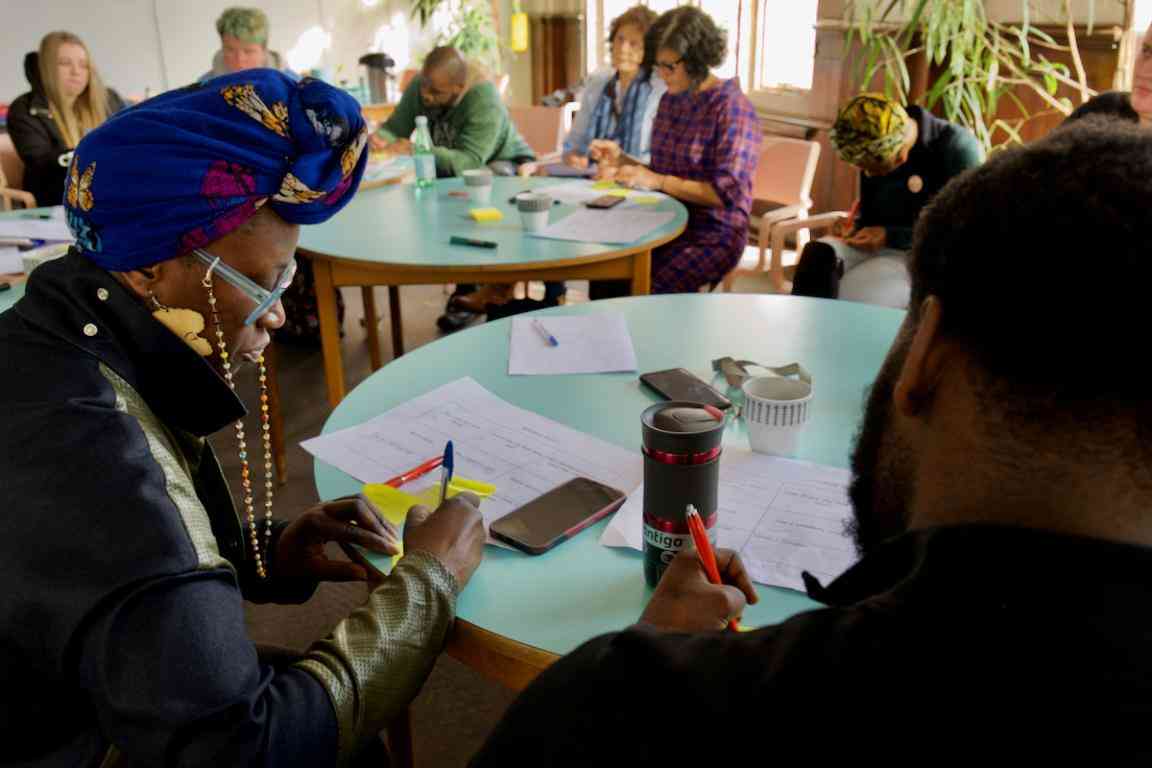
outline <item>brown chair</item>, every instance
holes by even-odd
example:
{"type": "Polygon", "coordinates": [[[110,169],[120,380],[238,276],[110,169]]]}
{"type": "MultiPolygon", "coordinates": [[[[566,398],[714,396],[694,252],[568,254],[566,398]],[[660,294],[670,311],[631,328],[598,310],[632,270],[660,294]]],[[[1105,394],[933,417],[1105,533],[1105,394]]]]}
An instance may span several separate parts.
{"type": "MultiPolygon", "coordinates": [[[[749,237],[755,237],[759,248],[759,258],[755,269],[743,269],[738,266],[727,274],[722,281],[724,292],[730,292],[733,280],[737,275],[762,273],[765,269],[766,253],[776,226],[785,221],[806,218],[812,205],[810,193],[820,154],[820,146],[817,142],[776,136],[765,136],[753,184],[753,206],[749,229],[749,237]]],[[[784,289],[783,256],[783,242],[780,247],[772,246],[770,272],[774,290],[780,292],[784,289]]],[[[807,232],[802,228],[797,230],[797,252],[807,243],[807,232]]]]}
{"type": "Polygon", "coordinates": [[[0,210],[7,211],[12,210],[12,202],[18,202],[26,208],[33,208],[38,206],[32,194],[19,188],[23,184],[24,164],[15,149],[9,134],[0,134],[0,210]]]}
{"type": "Polygon", "coordinates": [[[556,155],[561,149],[564,136],[565,109],[561,107],[535,106],[509,106],[509,114],[521,135],[540,159],[556,155]]]}

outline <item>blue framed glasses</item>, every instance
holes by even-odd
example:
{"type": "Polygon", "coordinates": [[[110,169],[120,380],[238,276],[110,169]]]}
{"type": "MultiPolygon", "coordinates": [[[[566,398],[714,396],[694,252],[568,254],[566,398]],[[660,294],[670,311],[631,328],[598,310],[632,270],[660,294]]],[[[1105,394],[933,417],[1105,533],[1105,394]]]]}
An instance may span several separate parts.
{"type": "Polygon", "coordinates": [[[240,291],[256,305],[244,321],[244,325],[251,325],[268,312],[276,303],[291,284],[297,269],[295,258],[288,264],[276,280],[270,291],[228,265],[221,259],[201,249],[194,249],[193,254],[199,261],[207,266],[209,275],[215,274],[240,291]]]}

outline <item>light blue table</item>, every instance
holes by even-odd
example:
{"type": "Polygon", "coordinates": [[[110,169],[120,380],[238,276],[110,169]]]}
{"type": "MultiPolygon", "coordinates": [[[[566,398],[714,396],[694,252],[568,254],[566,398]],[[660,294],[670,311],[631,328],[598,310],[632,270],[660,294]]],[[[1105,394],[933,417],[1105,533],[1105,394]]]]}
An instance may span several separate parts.
{"type": "MultiPolygon", "coordinates": [[[[687,294],[601,301],[547,310],[543,314],[624,313],[630,328],[642,372],[681,366],[703,374],[712,360],[725,355],[772,365],[800,361],[811,371],[816,386],[811,420],[800,442],[798,458],[841,467],[847,466],[851,440],[860,416],[865,388],[871,383],[905,313],[862,304],[778,296],[687,294]]],[[[521,687],[559,654],[567,653],[592,636],[626,627],[638,618],[649,597],[639,552],[604,547],[598,543],[605,521],[537,558],[488,546],[483,563],[459,599],[457,625],[449,646],[450,653],[513,688],[521,687]]],[[[507,375],[509,319],[475,327],[429,344],[387,365],[352,391],[328,419],[323,432],[351,427],[441,385],[468,375],[505,400],[624,447],[640,450],[640,412],[657,399],[639,387],[636,374],[617,374],[514,377],[507,375]]],[[[745,623],[755,626],[776,622],[815,605],[798,592],[757,585],[761,601],[745,613],[745,623]]],[[[358,491],[358,481],[318,461],[314,470],[320,497],[326,499],[358,491]]],[[[738,425],[725,438],[729,445],[747,446],[747,437],[738,425]]]]}
{"type": "MultiPolygon", "coordinates": [[[[24,274],[18,275],[0,275],[0,282],[6,282],[12,285],[10,289],[0,293],[0,312],[6,311],[24,295],[24,274]]],[[[0,212],[0,219],[26,218],[32,216],[37,216],[51,212],[51,208],[35,208],[37,209],[6,211],[0,212]]]]}
{"type": "MultiPolygon", "coordinates": [[[[476,223],[467,214],[473,203],[447,195],[451,190],[464,190],[462,179],[441,179],[432,188],[421,189],[413,185],[396,185],[359,192],[343,211],[326,223],[301,229],[300,248],[313,260],[322,345],[329,401],[335,407],[346,394],[333,286],[362,286],[372,370],[381,366],[373,285],[388,285],[393,349],[396,358],[403,354],[399,298],[399,285],[483,282],[508,283],[529,280],[630,279],[635,296],[649,293],[652,249],[677,237],[685,228],[688,216],[686,207],[674,198],[644,209],[674,212],[673,220],[640,241],[626,245],[549,240],[525,236],[518,211],[508,200],[517,192],[536,187],[576,182],[545,177],[517,178],[496,177],[490,206],[502,210],[504,220],[494,223],[476,223]],[[452,235],[498,242],[496,250],[448,244],[452,235]]],[[[553,222],[571,214],[578,206],[557,204],[550,215],[553,222]]]]}

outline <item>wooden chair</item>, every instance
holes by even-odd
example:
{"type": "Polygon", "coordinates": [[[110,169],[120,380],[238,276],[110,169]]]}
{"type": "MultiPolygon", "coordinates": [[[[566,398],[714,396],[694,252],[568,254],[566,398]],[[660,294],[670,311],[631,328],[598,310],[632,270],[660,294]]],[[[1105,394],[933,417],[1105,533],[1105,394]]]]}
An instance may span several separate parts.
{"type": "Polygon", "coordinates": [[[37,206],[36,200],[32,194],[19,188],[23,182],[24,168],[23,163],[15,149],[9,134],[0,134],[0,210],[7,211],[12,210],[12,202],[18,202],[26,208],[33,208],[37,206]]]}
{"type": "MultiPolygon", "coordinates": [[[[755,236],[759,249],[759,257],[755,270],[735,268],[722,279],[724,292],[730,292],[734,278],[741,274],[756,274],[765,271],[766,252],[776,227],[783,221],[806,218],[812,205],[810,193],[820,154],[820,146],[817,142],[776,136],[765,136],[753,185],[753,208],[749,234],[755,236]]],[[[783,247],[772,246],[770,272],[774,290],[781,293],[784,286],[783,262],[783,247]]],[[[807,231],[800,227],[797,232],[797,252],[807,243],[807,231]]]]}
{"type": "Polygon", "coordinates": [[[797,252],[802,250],[801,240],[806,244],[811,233],[829,228],[834,224],[848,217],[848,211],[835,211],[802,218],[797,218],[776,223],[771,229],[770,246],[773,255],[772,268],[772,279],[777,292],[791,292],[791,285],[785,282],[782,266],[776,254],[782,253],[785,245],[785,240],[788,235],[797,235],[797,252]],[[805,235],[802,239],[801,234],[805,235]]]}
{"type": "Polygon", "coordinates": [[[565,109],[561,107],[533,106],[510,106],[509,111],[510,117],[520,133],[539,158],[555,155],[560,151],[565,133],[564,129],[565,109]]]}

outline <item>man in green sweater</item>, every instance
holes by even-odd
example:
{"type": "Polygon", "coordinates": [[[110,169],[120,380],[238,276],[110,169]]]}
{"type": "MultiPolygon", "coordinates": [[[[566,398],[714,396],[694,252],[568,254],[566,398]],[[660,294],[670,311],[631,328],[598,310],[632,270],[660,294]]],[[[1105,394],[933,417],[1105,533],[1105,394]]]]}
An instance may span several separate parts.
{"type": "Polygon", "coordinates": [[[394,154],[411,154],[410,136],[415,128],[415,119],[419,114],[427,117],[434,148],[438,177],[452,177],[468,170],[488,166],[499,175],[515,175],[518,165],[535,160],[535,155],[514,126],[496,88],[480,68],[466,61],[459,51],[449,45],[434,49],[426,58],[420,75],[413,79],[393,113],[377,132],[372,142],[373,147],[394,154]]]}
{"type": "MultiPolygon", "coordinates": [[[[408,86],[394,112],[372,138],[372,147],[395,155],[413,153],[409,137],[414,130],[416,117],[421,114],[427,117],[433,144],[438,177],[453,177],[467,170],[488,166],[496,175],[515,176],[519,166],[535,159],[535,154],[518,132],[496,88],[479,67],[470,63],[452,46],[442,46],[432,50],[426,58],[420,75],[408,86]]],[[[478,317],[478,313],[453,304],[456,297],[475,292],[476,285],[459,283],[444,312],[437,320],[438,327],[445,332],[460,330],[478,317]]]]}
{"type": "Polygon", "coordinates": [[[795,275],[793,294],[830,298],[841,298],[904,308],[908,302],[909,286],[906,262],[915,223],[921,211],[954,176],[983,163],[983,150],[973,134],[966,128],[937,118],[919,106],[904,107],[877,93],[856,95],[841,111],[829,137],[842,160],[860,169],[860,198],[854,215],[834,226],[830,236],[808,244],[801,255],[795,275]]]}

